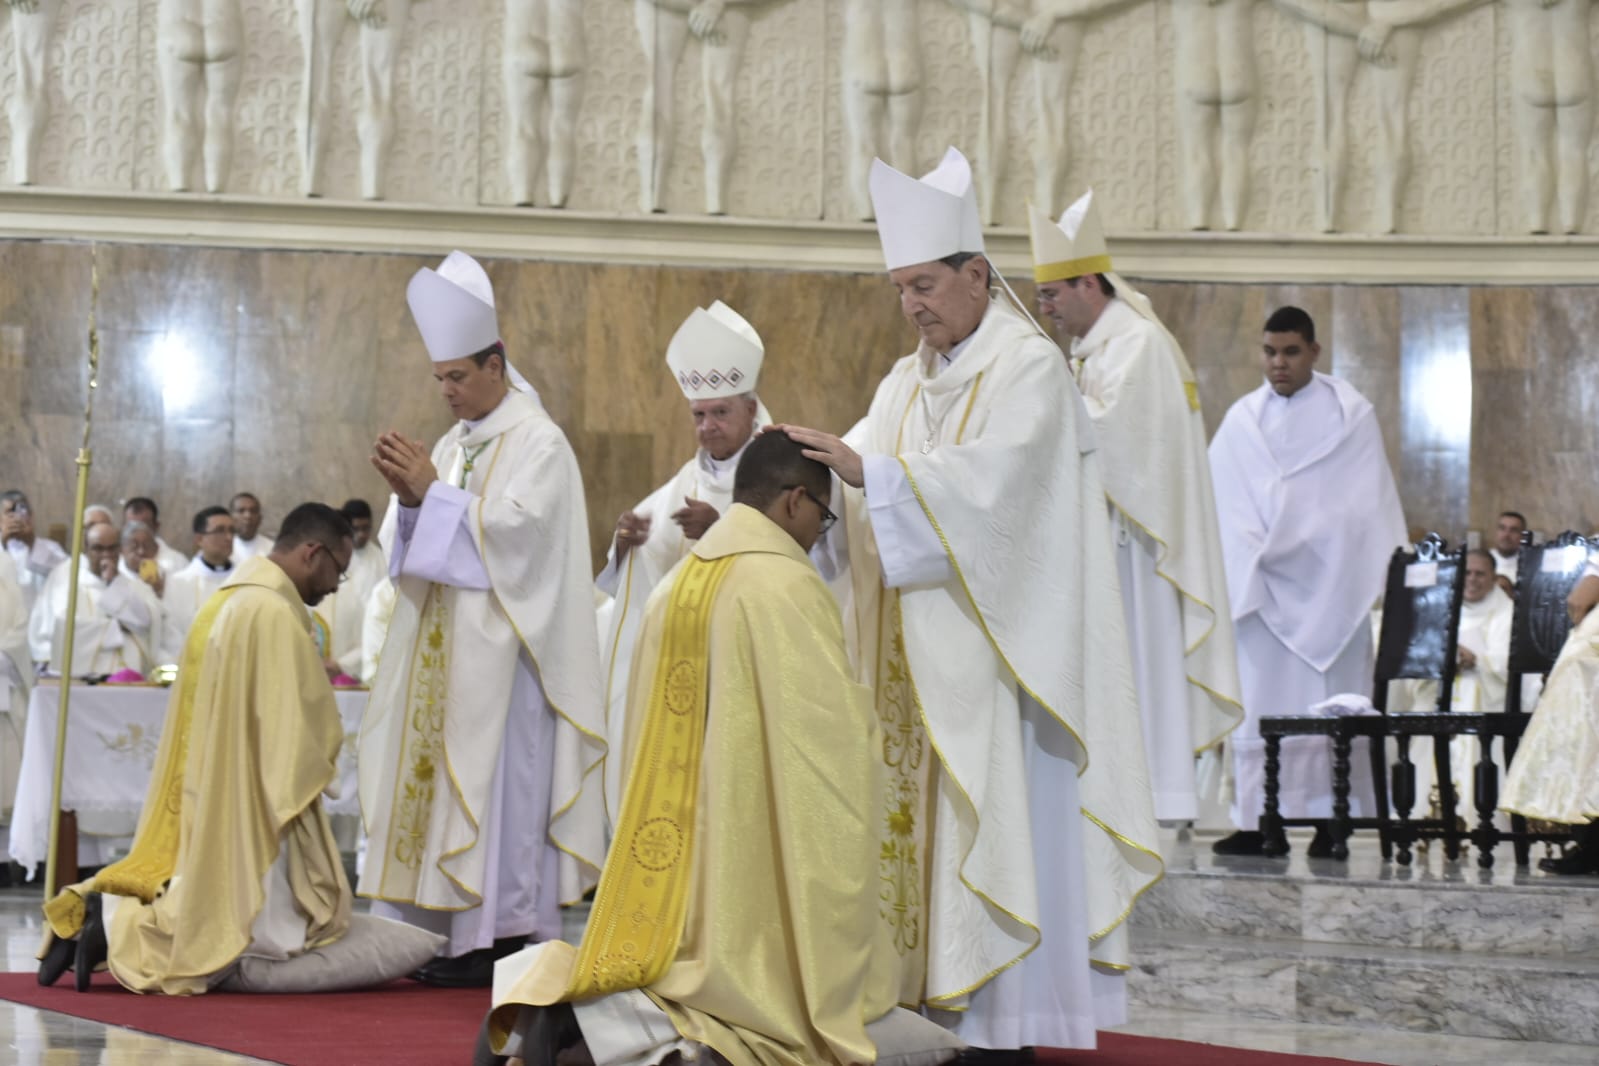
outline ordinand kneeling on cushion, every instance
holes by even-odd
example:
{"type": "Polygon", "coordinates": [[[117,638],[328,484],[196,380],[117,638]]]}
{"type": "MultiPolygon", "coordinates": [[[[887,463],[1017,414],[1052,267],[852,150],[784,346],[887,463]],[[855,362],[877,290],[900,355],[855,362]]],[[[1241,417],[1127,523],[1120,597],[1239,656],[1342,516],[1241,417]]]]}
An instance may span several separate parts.
{"type": "Polygon", "coordinates": [[[436,953],[442,938],[396,922],[352,913],[352,895],[321,798],[335,793],[343,729],[329,679],[311,638],[309,608],[337,587],[353,552],[350,525],[336,510],[309,502],[289,513],[271,553],[246,561],[201,608],[185,642],[150,785],[131,852],[86,881],[67,887],[44,906],[51,933],[39,969],[40,984],[52,984],[70,968],[82,992],[103,963],[121,985],[135,992],[190,996],[211,990],[294,992],[347,989],[379,984],[411,972],[436,953]]]}

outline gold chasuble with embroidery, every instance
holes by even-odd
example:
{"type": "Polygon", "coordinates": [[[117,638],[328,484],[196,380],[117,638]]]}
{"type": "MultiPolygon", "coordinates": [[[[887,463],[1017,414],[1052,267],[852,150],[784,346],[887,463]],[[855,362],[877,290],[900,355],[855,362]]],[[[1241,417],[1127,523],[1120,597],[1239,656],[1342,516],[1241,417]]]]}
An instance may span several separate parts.
{"type": "Polygon", "coordinates": [[[244,562],[202,609],[188,635],[138,830],[130,855],[47,903],[46,912],[55,935],[75,936],[82,924],[84,895],[93,891],[129,897],[108,922],[108,963],[117,980],[133,991],[184,995],[205,993],[209,978],[236,960],[251,943],[251,928],[264,904],[264,876],[283,850],[295,907],[306,919],[306,950],[338,940],[349,928],[352,896],[320,796],[335,776],[344,734],[335,698],[310,633],[310,618],[289,576],[266,556],[244,562]]]}
{"type": "Polygon", "coordinates": [[[1001,300],[992,300],[980,325],[949,364],[925,344],[893,366],[848,441],[863,455],[894,456],[944,549],[952,576],[943,582],[887,589],[864,493],[846,488],[842,529],[848,539],[848,597],[844,621],[858,675],[875,689],[888,780],[878,813],[880,914],[900,962],[900,1002],[963,1011],[974,992],[1040,946],[1040,908],[1034,856],[1052,826],[1030,823],[1021,700],[1031,697],[1060,727],[1078,769],[1090,958],[1102,966],[1128,966],[1124,924],[1134,900],[1163,874],[1104,491],[1095,455],[1095,433],[1058,348],[1001,300]]]}
{"type": "Polygon", "coordinates": [[[851,679],[837,605],[804,552],[788,534],[757,511],[735,503],[651,596],[635,656],[629,698],[626,789],[615,836],[582,945],[541,944],[500,963],[492,1026],[499,1044],[516,1025],[518,1010],[640,988],[665,1012],[682,1038],[710,1046],[736,1066],[873,1062],[876,1054],[863,1026],[893,1006],[877,912],[875,810],[881,788],[880,737],[867,690],[851,679]]]}

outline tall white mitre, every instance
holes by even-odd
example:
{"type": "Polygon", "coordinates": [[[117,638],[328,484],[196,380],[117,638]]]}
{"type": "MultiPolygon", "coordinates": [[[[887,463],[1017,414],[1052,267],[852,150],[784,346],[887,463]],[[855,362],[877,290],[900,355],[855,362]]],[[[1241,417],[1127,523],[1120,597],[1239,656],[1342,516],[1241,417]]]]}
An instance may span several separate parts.
{"type": "MultiPolygon", "coordinates": [[[[463,358],[483,351],[501,340],[491,281],[483,267],[467,253],[458,250],[450,252],[437,269],[423,267],[414,274],[407,286],[407,303],[431,360],[441,362],[463,358]]],[[[506,365],[511,385],[521,390],[533,392],[529,382],[507,361],[506,365]]]]}
{"type": "Polygon", "coordinates": [[[960,252],[984,254],[983,234],[971,168],[963,154],[951,146],[937,167],[917,180],[875,158],[869,174],[869,187],[887,270],[894,271],[903,267],[938,260],[960,252]]]}
{"type": "MultiPolygon", "coordinates": [[[[1099,213],[1091,188],[1065,210],[1057,225],[1029,202],[1031,241],[1035,283],[1044,284],[1094,274],[1104,275],[1122,299],[1140,315],[1170,335],[1156,314],[1148,298],[1114,271],[1099,213]]],[[[1186,384],[1192,384],[1195,378],[1180,345],[1173,338],[1171,344],[1181,358],[1180,371],[1186,384]]],[[[1190,389],[1190,404],[1197,404],[1197,392],[1190,389]]]]}
{"type": "Polygon", "coordinates": [[[692,401],[728,397],[754,392],[764,358],[764,345],[756,330],[739,314],[718,299],[708,308],[695,308],[677,330],[667,348],[666,361],[685,397],[692,401]]]}

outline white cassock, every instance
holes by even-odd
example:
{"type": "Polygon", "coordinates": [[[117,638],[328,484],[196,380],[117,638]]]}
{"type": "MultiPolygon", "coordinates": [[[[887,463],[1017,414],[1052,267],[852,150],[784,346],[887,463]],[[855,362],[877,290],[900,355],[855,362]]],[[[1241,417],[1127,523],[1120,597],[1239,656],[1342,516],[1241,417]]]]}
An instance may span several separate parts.
{"type": "MultiPolygon", "coordinates": [[[[1474,667],[1458,669],[1452,690],[1450,710],[1455,713],[1502,713],[1505,709],[1511,629],[1515,602],[1496,585],[1478,602],[1463,601],[1457,643],[1475,656],[1474,667]]],[[[1458,798],[1458,809],[1470,822],[1475,823],[1474,770],[1481,750],[1476,736],[1455,737],[1450,744],[1451,775],[1458,798]]],[[[1409,813],[1411,818],[1424,817],[1436,779],[1433,739],[1417,737],[1411,740],[1411,757],[1416,769],[1416,804],[1409,813]]],[[[1406,681],[1390,699],[1390,710],[1435,713],[1438,696],[1437,681],[1406,681]]],[[[1524,706],[1530,712],[1532,702],[1524,706]]]]}
{"type": "Polygon", "coordinates": [[[49,576],[30,617],[30,644],[48,644],[50,669],[57,674],[76,676],[109,675],[127,667],[147,676],[159,662],[158,647],[163,621],[162,603],[144,582],[118,576],[108,585],[91,572],[87,558],[80,559],[77,612],[72,669],[65,669],[64,644],[71,561],[62,562],[49,576]]]}
{"type": "MultiPolygon", "coordinates": [[[[60,544],[48,538],[36,537],[31,547],[22,541],[15,539],[6,542],[6,550],[14,566],[15,578],[22,595],[24,610],[30,615],[47,579],[53,570],[69,557],[60,544]]],[[[30,650],[35,662],[43,663],[49,660],[50,654],[49,640],[47,635],[41,644],[30,640],[30,650]]]]}
{"type": "Polygon", "coordinates": [[[337,661],[341,670],[350,677],[361,678],[364,622],[369,597],[378,584],[388,580],[388,564],[381,547],[372,539],[367,544],[353,553],[345,578],[334,593],[326,597],[315,609],[315,613],[327,628],[330,642],[330,657],[337,661]]]}
{"type": "Polygon", "coordinates": [[[1111,299],[1085,336],[1074,341],[1071,350],[1085,404],[1100,442],[1097,452],[1116,536],[1118,566],[1157,818],[1178,821],[1198,818],[1196,755],[1220,742],[1243,718],[1235,646],[1202,417],[1188,364],[1168,333],[1118,296],[1111,299]]]}
{"type": "Polygon", "coordinates": [[[29,696],[34,678],[34,669],[29,649],[27,613],[13,563],[8,553],[0,553],[0,807],[8,818],[16,790],[29,696]]]}
{"type": "MultiPolygon", "coordinates": [[[[685,505],[685,497],[704,501],[723,515],[731,505],[735,470],[747,443],[726,460],[715,460],[702,448],[672,478],[633,508],[633,512],[651,519],[648,540],[627,552],[619,566],[614,535],[605,567],[595,579],[595,585],[607,598],[596,609],[606,713],[606,736],[609,752],[621,752],[624,738],[628,683],[637,635],[650,594],[659,582],[698,542],[687,538],[670,516],[685,505]]],[[[606,759],[605,784],[608,817],[614,818],[621,799],[621,758],[606,759]]],[[[751,438],[772,421],[763,403],[757,409],[751,438]]]]}
{"type": "MultiPolygon", "coordinates": [[[[1391,554],[1407,538],[1403,514],[1372,405],[1348,383],[1316,372],[1312,381],[1290,397],[1279,396],[1267,383],[1234,403],[1211,444],[1210,455],[1231,605],[1234,617],[1246,719],[1231,738],[1236,789],[1230,817],[1239,829],[1256,830],[1263,804],[1264,746],[1259,734],[1259,718],[1303,714],[1312,705],[1342,692],[1370,695],[1374,662],[1370,620],[1371,605],[1382,595],[1391,554]]],[[[1281,744],[1280,811],[1284,818],[1331,818],[1331,747],[1329,738],[1289,737],[1281,744]]],[[[1370,815],[1372,788],[1365,741],[1356,741],[1352,759],[1351,814],[1370,815]]]]}
{"type": "Polygon", "coordinates": [[[373,913],[410,922],[449,937],[446,953],[455,957],[504,937],[559,936],[560,904],[577,900],[596,883],[605,845],[601,763],[606,752],[582,479],[568,442],[533,394],[512,391],[484,420],[460,423],[437,442],[431,456],[440,475],[418,509],[391,506],[381,540],[390,546],[397,596],[358,743],[359,793],[369,841],[357,893],[374,899],[373,913]]]}
{"type": "Polygon", "coordinates": [[[233,564],[236,566],[253,557],[270,553],[276,541],[264,534],[259,533],[248,540],[235,536],[232,558],[233,564]]]}
{"type": "Polygon", "coordinates": [[[1513,585],[1517,579],[1519,568],[1519,552],[1513,552],[1507,556],[1500,553],[1497,548],[1489,549],[1494,558],[1496,575],[1506,576],[1513,585]]]}
{"type": "Polygon", "coordinates": [[[232,563],[221,569],[211,568],[198,553],[182,568],[167,575],[161,600],[164,616],[164,631],[160,643],[158,661],[164,663],[179,663],[188,631],[200,608],[235,571],[232,563]]]}
{"type": "Polygon", "coordinates": [[[172,548],[162,538],[156,537],[157,549],[156,561],[165,574],[169,575],[177,572],[189,564],[190,557],[172,548]]]}
{"type": "Polygon", "coordinates": [[[846,490],[841,533],[847,534],[846,628],[862,679],[874,685],[886,737],[885,845],[879,875],[888,894],[882,914],[908,973],[925,951],[925,980],[901,984],[901,1001],[920,1000],[967,1042],[980,1047],[1094,1046],[1096,1030],[1125,1018],[1125,981],[1090,964],[1128,965],[1124,920],[1136,898],[1162,871],[1107,513],[1090,424],[1059,349],[1004,303],[993,301],[978,329],[945,358],[925,347],[895,364],[849,440],[864,456],[866,491],[846,490]]]}

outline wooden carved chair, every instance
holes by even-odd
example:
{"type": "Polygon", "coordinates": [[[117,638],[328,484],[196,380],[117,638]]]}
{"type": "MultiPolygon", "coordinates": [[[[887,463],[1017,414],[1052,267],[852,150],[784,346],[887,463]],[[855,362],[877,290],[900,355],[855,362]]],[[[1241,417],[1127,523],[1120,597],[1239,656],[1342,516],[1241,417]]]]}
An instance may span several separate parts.
{"type": "MultiPolygon", "coordinates": [[[[1316,825],[1320,819],[1283,819],[1279,809],[1281,740],[1286,736],[1329,736],[1333,750],[1333,810],[1329,827],[1335,859],[1348,858],[1348,837],[1354,829],[1377,828],[1384,859],[1390,858],[1397,842],[1402,863],[1409,863],[1411,843],[1436,830],[1458,854],[1458,832],[1451,845],[1443,824],[1401,818],[1397,824],[1390,816],[1386,739],[1394,722],[1412,716],[1393,714],[1387,705],[1389,682],[1400,678],[1438,681],[1439,700],[1434,710],[1446,711],[1451,701],[1455,673],[1456,641],[1464,584],[1464,550],[1450,552],[1442,539],[1433,533],[1411,550],[1397,548],[1390,562],[1374,674],[1372,699],[1378,715],[1329,718],[1301,715],[1262,718],[1260,727],[1265,749],[1264,810],[1260,821],[1268,855],[1287,853],[1284,825],[1316,825]],[[1351,750],[1356,737],[1368,737],[1376,809],[1370,817],[1352,818],[1349,803],[1351,750]]],[[[1414,802],[1414,770],[1406,755],[1395,768],[1395,793],[1410,790],[1405,812],[1414,802]]],[[[1442,744],[1440,781],[1448,781],[1447,739],[1442,744]]],[[[1446,809],[1450,832],[1454,830],[1453,820],[1446,809]]]]}

